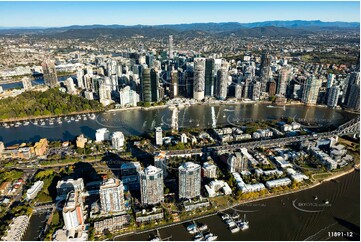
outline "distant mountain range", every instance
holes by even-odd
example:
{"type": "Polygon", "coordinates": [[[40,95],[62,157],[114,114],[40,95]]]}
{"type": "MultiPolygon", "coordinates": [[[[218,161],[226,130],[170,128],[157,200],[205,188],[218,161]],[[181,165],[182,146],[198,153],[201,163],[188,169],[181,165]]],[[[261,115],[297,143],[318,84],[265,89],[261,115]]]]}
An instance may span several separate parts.
{"type": "Polygon", "coordinates": [[[146,25],[136,25],[132,26],[122,25],[75,25],[63,27],[46,28],[42,27],[32,27],[14,28],[0,27],[0,35],[19,34],[38,34],[51,37],[68,38],[92,38],[100,36],[121,37],[121,36],[128,37],[138,34],[147,37],[156,37],[162,35],[176,34],[181,32],[182,34],[190,36],[204,35],[204,34],[244,36],[254,37],[267,36],[282,36],[303,35],[321,31],[360,31],[360,22],[323,22],[319,20],[310,21],[298,20],[291,21],[271,21],[248,23],[229,22],[219,23],[198,23],[184,24],[146,25]]]}

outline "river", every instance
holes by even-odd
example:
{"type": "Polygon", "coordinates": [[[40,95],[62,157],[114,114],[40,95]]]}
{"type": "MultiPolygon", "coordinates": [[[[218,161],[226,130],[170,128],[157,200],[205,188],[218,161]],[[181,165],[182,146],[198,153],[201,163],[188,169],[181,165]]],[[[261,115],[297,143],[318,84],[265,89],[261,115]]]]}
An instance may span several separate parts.
{"type": "MultiPolygon", "coordinates": [[[[37,141],[41,138],[47,138],[50,140],[73,140],[77,135],[83,134],[91,139],[95,139],[95,130],[106,126],[112,132],[117,131],[121,131],[127,135],[139,135],[145,132],[152,130],[157,126],[162,126],[163,129],[170,129],[172,110],[165,108],[157,108],[146,110],[125,110],[101,113],[97,115],[96,119],[81,120],[78,122],[73,121],[69,123],[65,122],[60,124],[40,126],[31,123],[27,126],[21,126],[17,128],[5,128],[0,125],[0,140],[9,145],[25,142],[33,142],[37,141]]],[[[278,119],[282,117],[291,117],[296,119],[305,119],[312,122],[327,123],[331,123],[337,125],[344,123],[358,115],[339,110],[322,107],[306,107],[302,105],[297,105],[281,107],[271,107],[267,104],[244,103],[235,105],[195,105],[179,109],[178,118],[179,127],[198,127],[202,128],[209,127],[213,125],[221,125],[234,124],[238,121],[245,120],[255,120],[278,119]]]]}
{"type": "MultiPolygon", "coordinates": [[[[240,241],[244,240],[259,241],[281,240],[283,241],[306,240],[360,240],[360,175],[358,171],[355,171],[336,180],[339,182],[329,181],[311,189],[288,195],[277,197],[239,206],[235,208],[242,217],[245,213],[250,226],[250,229],[233,234],[228,230],[226,225],[218,215],[213,216],[199,220],[199,222],[207,224],[211,232],[218,235],[218,240],[227,241],[240,241]],[[329,232],[344,232],[343,236],[330,236],[329,232]],[[324,203],[325,199],[329,201],[329,205],[324,203]],[[317,201],[313,198],[317,196],[317,201]]],[[[186,225],[182,224],[159,230],[161,238],[172,236],[171,240],[192,240],[192,236],[186,232],[186,225]]],[[[142,234],[119,237],[118,240],[148,240],[150,233],[144,233],[142,234]]]]}

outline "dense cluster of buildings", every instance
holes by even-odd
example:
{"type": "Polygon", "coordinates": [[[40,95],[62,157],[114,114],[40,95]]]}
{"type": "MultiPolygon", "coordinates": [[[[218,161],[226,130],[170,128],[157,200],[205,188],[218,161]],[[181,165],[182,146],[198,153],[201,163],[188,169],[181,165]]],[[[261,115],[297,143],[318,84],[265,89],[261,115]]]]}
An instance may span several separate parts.
{"type": "Polygon", "coordinates": [[[42,138],[32,146],[28,146],[28,145],[24,143],[19,145],[16,145],[5,147],[3,142],[0,141],[0,159],[30,159],[34,157],[40,157],[46,155],[47,152],[49,147],[48,142],[46,138],[42,138]]]}

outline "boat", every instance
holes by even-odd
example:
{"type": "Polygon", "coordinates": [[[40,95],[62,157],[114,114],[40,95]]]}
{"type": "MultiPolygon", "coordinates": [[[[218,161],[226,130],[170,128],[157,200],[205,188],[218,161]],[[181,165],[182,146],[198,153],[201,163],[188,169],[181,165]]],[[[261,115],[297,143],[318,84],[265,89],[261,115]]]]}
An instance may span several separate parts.
{"type": "Polygon", "coordinates": [[[240,217],[241,216],[237,213],[236,213],[232,215],[232,219],[239,219],[240,217]]]}
{"type": "Polygon", "coordinates": [[[325,199],[324,204],[329,204],[329,202],[330,201],[326,200],[325,199]]]}
{"type": "Polygon", "coordinates": [[[237,222],[237,224],[242,231],[243,231],[249,228],[249,223],[246,219],[246,215],[244,215],[244,218],[242,222],[242,219],[237,222]]]}
{"type": "Polygon", "coordinates": [[[90,119],[94,120],[96,118],[95,114],[91,114],[90,117],[90,119]]]}
{"type": "Polygon", "coordinates": [[[204,238],[203,234],[201,233],[197,233],[194,237],[194,241],[202,241],[204,238]]]}
{"type": "Polygon", "coordinates": [[[230,215],[228,214],[224,214],[225,215],[221,215],[223,216],[221,217],[223,221],[224,219],[224,221],[230,218],[230,215]]]}
{"type": "Polygon", "coordinates": [[[74,117],[71,117],[70,120],[74,121],[75,120],[74,117]]]}
{"type": "Polygon", "coordinates": [[[200,232],[201,231],[204,231],[208,229],[208,226],[205,224],[203,224],[203,225],[199,227],[200,232]]]}
{"type": "Polygon", "coordinates": [[[10,127],[14,127],[15,124],[14,123],[10,123],[10,127]]]}
{"type": "Polygon", "coordinates": [[[235,233],[240,231],[240,228],[236,225],[237,226],[229,227],[229,228],[232,233],[235,233]]]}
{"type": "Polygon", "coordinates": [[[150,241],[161,241],[161,240],[158,236],[154,236],[151,240],[150,238],[150,241]]]}
{"type": "Polygon", "coordinates": [[[72,120],[67,120],[68,123],[72,122],[70,121],[72,120]]]}
{"type": "Polygon", "coordinates": [[[6,125],[5,128],[10,128],[10,126],[6,125]]]}
{"type": "Polygon", "coordinates": [[[87,120],[87,117],[85,116],[84,115],[83,120],[87,120]]]}
{"type": "Polygon", "coordinates": [[[54,125],[54,121],[52,120],[50,120],[49,123],[49,125],[54,125]]]}
{"type": "Polygon", "coordinates": [[[213,241],[217,239],[219,237],[213,234],[214,233],[210,233],[204,236],[204,237],[206,241],[213,241]]]}
{"type": "Polygon", "coordinates": [[[25,126],[29,125],[31,123],[28,121],[24,121],[23,124],[25,126]]]}
{"type": "Polygon", "coordinates": [[[234,221],[230,221],[227,223],[228,227],[233,227],[238,225],[234,222],[234,221]]]}
{"type": "Polygon", "coordinates": [[[43,121],[39,124],[43,126],[44,124],[45,126],[45,122],[43,121]]]}
{"type": "Polygon", "coordinates": [[[187,227],[187,231],[192,234],[192,233],[196,233],[198,228],[197,228],[196,224],[193,223],[193,224],[188,225],[187,227]]]}
{"type": "Polygon", "coordinates": [[[318,200],[318,197],[316,196],[314,196],[314,200],[318,200]]]}

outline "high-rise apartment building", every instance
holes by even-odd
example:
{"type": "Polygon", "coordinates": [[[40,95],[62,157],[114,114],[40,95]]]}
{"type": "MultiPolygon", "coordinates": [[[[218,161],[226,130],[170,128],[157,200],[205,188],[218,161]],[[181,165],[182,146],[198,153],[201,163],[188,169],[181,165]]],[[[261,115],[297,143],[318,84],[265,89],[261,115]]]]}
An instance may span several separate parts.
{"type": "Polygon", "coordinates": [[[154,166],[151,165],[144,169],[144,171],[139,172],[140,180],[141,202],[144,205],[154,205],[159,203],[163,201],[164,200],[163,181],[163,170],[154,166]]]}
{"type": "Polygon", "coordinates": [[[205,85],[205,65],[206,59],[204,58],[195,58],[194,61],[194,78],[193,85],[193,98],[197,100],[202,100],[204,99],[205,85]]]}
{"type": "Polygon", "coordinates": [[[332,107],[336,107],[338,102],[340,91],[339,87],[334,86],[330,88],[329,87],[327,102],[327,106],[332,107]]]}
{"type": "Polygon", "coordinates": [[[67,230],[77,229],[81,226],[84,225],[84,208],[82,199],[81,194],[81,192],[77,191],[73,192],[68,193],[65,205],[64,205],[62,213],[65,226],[67,230]]]}
{"type": "Polygon", "coordinates": [[[104,213],[118,213],[123,212],[125,211],[124,190],[123,183],[119,179],[111,178],[110,179],[104,180],[99,190],[101,206],[101,211],[104,213]]]}
{"type": "Polygon", "coordinates": [[[314,77],[316,76],[310,75],[312,76],[309,76],[304,84],[303,89],[302,102],[303,102],[307,105],[316,105],[320,87],[321,87],[322,83],[321,79],[314,77]]]}
{"type": "Polygon", "coordinates": [[[199,196],[200,196],[201,186],[201,166],[192,162],[187,162],[183,164],[178,168],[179,172],[179,198],[182,199],[182,198],[189,199],[199,196]]]}
{"type": "Polygon", "coordinates": [[[48,86],[52,88],[58,86],[59,84],[58,82],[56,70],[54,62],[49,60],[50,59],[46,59],[42,64],[43,75],[44,79],[44,83],[48,86]]]}

